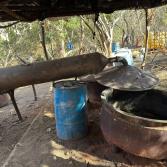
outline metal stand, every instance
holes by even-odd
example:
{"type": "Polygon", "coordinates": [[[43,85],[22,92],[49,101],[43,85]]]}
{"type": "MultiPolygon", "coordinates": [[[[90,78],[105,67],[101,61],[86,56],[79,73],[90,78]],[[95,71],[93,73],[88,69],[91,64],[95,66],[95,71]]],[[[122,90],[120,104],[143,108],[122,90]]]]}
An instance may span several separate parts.
{"type": "Polygon", "coordinates": [[[20,112],[16,102],[14,94],[14,90],[10,90],[9,92],[8,90],[8,93],[11,99],[16,112],[18,117],[20,121],[23,121],[23,119],[20,112]]]}
{"type": "MultiPolygon", "coordinates": [[[[22,58],[18,55],[15,56],[18,58],[21,63],[23,63],[23,65],[28,65],[26,66],[30,65],[29,62],[27,62],[22,58]]],[[[32,87],[34,95],[34,100],[37,101],[37,95],[34,83],[32,86],[32,87]]],[[[31,62],[30,61],[30,63],[31,63],[31,62]]]]}
{"type": "Polygon", "coordinates": [[[37,101],[37,95],[35,87],[35,85],[32,85],[32,87],[34,95],[34,100],[37,101]]]}

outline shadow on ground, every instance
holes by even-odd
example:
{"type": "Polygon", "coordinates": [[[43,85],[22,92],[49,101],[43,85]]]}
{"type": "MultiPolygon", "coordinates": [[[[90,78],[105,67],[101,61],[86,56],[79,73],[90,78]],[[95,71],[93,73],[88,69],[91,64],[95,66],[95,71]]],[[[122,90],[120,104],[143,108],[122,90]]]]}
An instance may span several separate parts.
{"type": "Polygon", "coordinates": [[[45,101],[45,106],[40,114],[36,118],[31,127],[17,145],[4,165],[6,167],[56,167],[65,167],[70,166],[75,167],[85,167],[92,166],[101,167],[105,166],[114,167],[149,167],[163,167],[167,166],[167,162],[149,160],[149,159],[140,158],[127,153],[121,150],[117,150],[114,146],[109,146],[105,141],[101,132],[99,125],[99,117],[100,111],[97,109],[93,109],[89,106],[88,114],[89,126],[89,130],[88,134],[85,138],[78,140],[65,142],[60,140],[56,137],[55,126],[55,121],[53,111],[52,98],[48,97],[45,101]]]}

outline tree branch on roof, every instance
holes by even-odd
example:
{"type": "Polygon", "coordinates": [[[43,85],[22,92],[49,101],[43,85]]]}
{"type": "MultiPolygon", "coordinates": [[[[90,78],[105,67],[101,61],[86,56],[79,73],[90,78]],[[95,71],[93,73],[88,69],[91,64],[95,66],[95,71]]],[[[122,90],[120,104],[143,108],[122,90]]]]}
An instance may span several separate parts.
{"type": "Polygon", "coordinates": [[[12,23],[11,24],[5,25],[0,25],[0,29],[2,29],[10,27],[20,22],[18,21],[12,23]]]}

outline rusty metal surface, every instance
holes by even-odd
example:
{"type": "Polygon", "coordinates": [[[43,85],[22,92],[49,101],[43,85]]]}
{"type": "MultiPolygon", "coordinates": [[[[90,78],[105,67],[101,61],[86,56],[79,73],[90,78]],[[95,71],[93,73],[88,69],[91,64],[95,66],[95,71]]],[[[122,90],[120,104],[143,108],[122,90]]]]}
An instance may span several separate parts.
{"type": "Polygon", "coordinates": [[[34,63],[26,66],[22,65],[0,69],[0,92],[7,90],[14,89],[19,87],[24,86],[41,83],[52,81],[69,78],[76,77],[89,74],[100,72],[105,66],[108,62],[108,60],[106,57],[99,53],[92,53],[88,54],[80,55],[56,60],[34,63]]]}
{"type": "Polygon", "coordinates": [[[112,93],[112,97],[110,94],[106,96],[110,105],[112,105],[117,112],[114,113],[123,118],[136,123],[151,127],[157,126],[161,127],[166,126],[167,118],[167,92],[162,90],[152,89],[153,90],[138,92],[129,92],[125,91],[115,90],[112,93]]]}
{"type": "Polygon", "coordinates": [[[101,84],[111,88],[122,90],[135,91],[140,91],[152,89],[154,87],[159,83],[159,81],[156,77],[149,73],[147,73],[135,67],[131,66],[119,66],[115,67],[111,67],[101,72],[94,76],[98,83],[99,82],[101,84]]]}
{"type": "Polygon", "coordinates": [[[104,86],[96,82],[87,82],[87,90],[89,102],[92,103],[96,104],[97,103],[101,103],[101,95],[102,91],[106,89],[107,87],[104,86]]]}
{"type": "Polygon", "coordinates": [[[141,118],[139,123],[137,118],[132,116],[126,115],[122,112],[122,113],[116,111],[113,107],[106,103],[103,103],[101,117],[101,127],[103,134],[105,138],[109,144],[114,144],[126,151],[135,155],[152,159],[156,159],[158,160],[167,158],[167,121],[163,123],[163,127],[160,126],[161,124],[154,122],[154,124],[151,124],[151,120],[149,120],[150,122],[150,127],[148,121],[141,118]],[[145,125],[145,121],[147,121],[147,126],[145,125]]]}
{"type": "Polygon", "coordinates": [[[81,81],[86,82],[96,82],[96,80],[93,74],[91,75],[87,75],[79,77],[77,78],[81,81]]]}

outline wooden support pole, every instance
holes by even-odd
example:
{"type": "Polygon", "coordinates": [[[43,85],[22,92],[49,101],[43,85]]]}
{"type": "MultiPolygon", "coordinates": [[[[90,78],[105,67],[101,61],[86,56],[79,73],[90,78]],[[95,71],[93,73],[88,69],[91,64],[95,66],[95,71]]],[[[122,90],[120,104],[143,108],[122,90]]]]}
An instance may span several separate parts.
{"type": "MultiPolygon", "coordinates": [[[[37,101],[37,95],[36,91],[35,86],[33,83],[32,86],[34,96],[34,100],[37,101]]],[[[21,62],[25,65],[29,65],[29,63],[24,60],[24,59],[17,55],[16,56],[19,60],[21,62]]]]}
{"type": "Polygon", "coordinates": [[[144,69],[147,55],[148,53],[148,46],[149,34],[150,28],[148,18],[148,9],[145,9],[145,14],[146,20],[145,18],[146,22],[146,31],[145,29],[146,33],[146,38],[145,47],[145,51],[143,59],[141,66],[141,69],[144,69]]]}
{"type": "Polygon", "coordinates": [[[34,95],[34,100],[37,101],[37,95],[36,91],[35,86],[36,85],[32,84],[32,87],[34,95]]]}
{"type": "Polygon", "coordinates": [[[23,121],[23,119],[20,112],[17,104],[15,98],[14,94],[14,90],[9,90],[8,93],[11,99],[16,112],[18,117],[20,121],[23,121]]]}
{"type": "Polygon", "coordinates": [[[48,52],[47,52],[45,38],[45,33],[44,22],[42,21],[40,21],[40,41],[42,45],[44,53],[46,60],[49,60],[48,52]]]}

